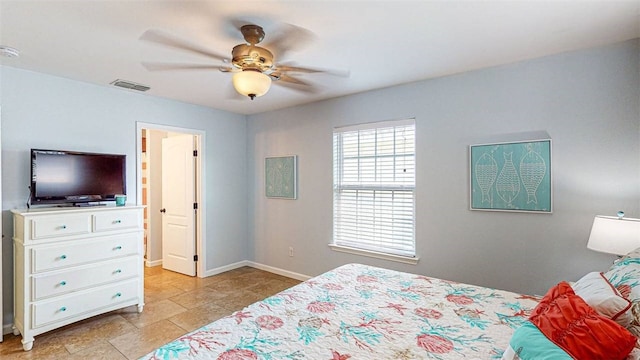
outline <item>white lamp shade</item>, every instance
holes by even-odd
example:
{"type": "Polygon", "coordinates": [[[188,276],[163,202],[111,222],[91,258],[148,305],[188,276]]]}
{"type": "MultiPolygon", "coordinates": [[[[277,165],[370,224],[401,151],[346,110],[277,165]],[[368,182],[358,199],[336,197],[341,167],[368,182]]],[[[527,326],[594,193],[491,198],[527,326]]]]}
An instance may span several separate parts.
{"type": "Polygon", "coordinates": [[[271,78],[259,71],[253,70],[243,70],[245,71],[238,72],[234,74],[232,80],[235,90],[242,95],[252,97],[259,97],[267,93],[270,88],[271,82],[271,78]]]}
{"type": "Polygon", "coordinates": [[[619,255],[624,255],[639,247],[640,247],[640,219],[623,218],[603,216],[595,216],[587,246],[590,250],[619,255]]]}

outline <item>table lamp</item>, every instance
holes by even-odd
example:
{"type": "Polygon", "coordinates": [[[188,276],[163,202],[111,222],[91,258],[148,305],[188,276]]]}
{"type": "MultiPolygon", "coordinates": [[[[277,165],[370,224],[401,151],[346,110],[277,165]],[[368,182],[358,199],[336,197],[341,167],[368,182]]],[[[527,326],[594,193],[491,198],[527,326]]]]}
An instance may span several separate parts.
{"type": "Polygon", "coordinates": [[[594,220],[587,246],[590,249],[595,251],[618,255],[625,255],[640,246],[640,219],[624,218],[624,212],[620,211],[616,217],[597,215],[594,220]]]}

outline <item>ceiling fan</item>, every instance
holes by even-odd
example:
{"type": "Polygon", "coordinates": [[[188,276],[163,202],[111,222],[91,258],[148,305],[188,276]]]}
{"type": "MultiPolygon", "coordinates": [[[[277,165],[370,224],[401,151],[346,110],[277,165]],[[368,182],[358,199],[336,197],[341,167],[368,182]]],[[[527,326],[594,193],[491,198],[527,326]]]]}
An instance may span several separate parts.
{"type": "Polygon", "coordinates": [[[266,46],[276,49],[276,53],[284,54],[287,50],[287,37],[295,39],[295,31],[300,32],[304,30],[297,27],[290,27],[289,31],[271,41],[269,45],[257,46],[265,39],[265,33],[262,27],[254,24],[246,24],[239,27],[245,42],[234,46],[231,52],[231,58],[202,48],[157,30],[147,30],[140,39],[199,54],[223,62],[224,65],[159,63],[142,62],[143,67],[151,71],[185,69],[199,70],[206,69],[217,69],[226,73],[233,73],[232,82],[236,91],[240,94],[248,97],[252,100],[267,93],[270,88],[272,82],[298,91],[309,92],[316,91],[312,84],[298,78],[293,74],[312,73],[325,73],[344,77],[348,76],[348,72],[295,66],[291,64],[275,62],[273,53],[266,46]]]}

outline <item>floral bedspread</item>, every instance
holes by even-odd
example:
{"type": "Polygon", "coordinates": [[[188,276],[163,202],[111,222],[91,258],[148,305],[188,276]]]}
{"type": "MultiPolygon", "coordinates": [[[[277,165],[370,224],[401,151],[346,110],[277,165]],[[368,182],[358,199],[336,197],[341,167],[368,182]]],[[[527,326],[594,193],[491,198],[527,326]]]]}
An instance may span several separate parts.
{"type": "Polygon", "coordinates": [[[538,299],[530,296],[357,264],[348,264],[335,269],[254,304],[177,339],[146,355],[141,359],[208,359],[231,360],[311,359],[330,360],[365,359],[500,359],[514,330],[519,327],[537,304],[538,299]]]}

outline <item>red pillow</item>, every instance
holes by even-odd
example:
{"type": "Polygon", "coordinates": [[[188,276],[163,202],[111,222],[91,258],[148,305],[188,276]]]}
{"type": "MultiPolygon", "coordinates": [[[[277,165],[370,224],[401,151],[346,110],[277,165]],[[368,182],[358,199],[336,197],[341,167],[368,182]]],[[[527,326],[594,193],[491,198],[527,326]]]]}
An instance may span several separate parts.
{"type": "Polygon", "coordinates": [[[529,319],[548,339],[576,359],[604,359],[608,360],[619,359],[625,359],[633,349],[637,339],[626,329],[610,319],[601,316],[580,297],[576,295],[569,284],[562,282],[551,288],[533,311],[529,319]]]}

